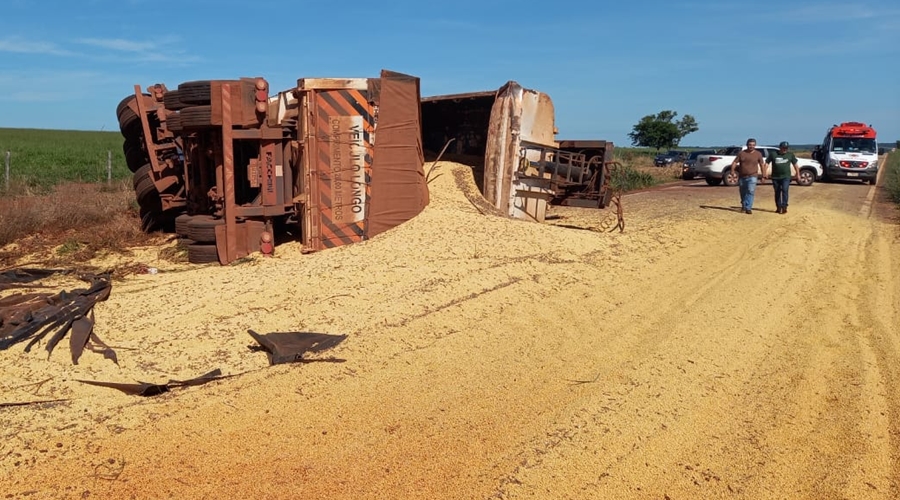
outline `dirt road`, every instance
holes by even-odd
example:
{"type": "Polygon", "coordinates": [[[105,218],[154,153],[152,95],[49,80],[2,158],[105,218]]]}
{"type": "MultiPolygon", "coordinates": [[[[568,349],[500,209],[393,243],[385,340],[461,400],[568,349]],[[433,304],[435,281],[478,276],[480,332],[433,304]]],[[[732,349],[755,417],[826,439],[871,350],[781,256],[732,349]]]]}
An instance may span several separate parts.
{"type": "Polygon", "coordinates": [[[433,203],[419,218],[363,244],[306,256],[287,247],[276,259],[133,278],[115,285],[109,301],[97,307],[98,329],[107,342],[122,347],[120,368],[95,355],[73,368],[64,353],[48,359],[16,349],[0,353],[4,400],[70,398],[66,403],[0,409],[0,490],[14,498],[505,498],[875,498],[900,498],[900,238],[893,211],[867,199],[868,185],[824,184],[792,189],[789,214],[776,214],[770,186],[761,186],[753,216],[737,213],[737,188],[709,187],[701,182],[626,196],[627,230],[607,233],[609,211],[555,209],[548,225],[483,216],[461,193],[472,186],[455,182],[466,170],[447,164],[432,186],[433,203]],[[349,334],[347,341],[319,357],[329,361],[266,367],[264,355],[248,351],[247,327],[260,331],[310,330],[349,334]],[[192,377],[217,367],[237,377],[144,400],[77,383],[74,379],[152,381],[192,377]],[[49,379],[37,389],[23,386],[49,379]]]}

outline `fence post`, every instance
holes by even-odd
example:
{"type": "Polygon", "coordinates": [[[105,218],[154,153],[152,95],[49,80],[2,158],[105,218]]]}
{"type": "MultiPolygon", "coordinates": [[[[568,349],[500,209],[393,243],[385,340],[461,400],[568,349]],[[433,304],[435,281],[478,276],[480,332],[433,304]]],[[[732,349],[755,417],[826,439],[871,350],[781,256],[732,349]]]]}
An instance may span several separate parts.
{"type": "Polygon", "coordinates": [[[108,150],[107,167],[107,185],[111,184],[112,176],[112,158],[111,151],[108,150]]]}
{"type": "Polygon", "coordinates": [[[10,180],[10,159],[11,153],[7,149],[5,159],[5,187],[7,191],[9,190],[10,180]]]}

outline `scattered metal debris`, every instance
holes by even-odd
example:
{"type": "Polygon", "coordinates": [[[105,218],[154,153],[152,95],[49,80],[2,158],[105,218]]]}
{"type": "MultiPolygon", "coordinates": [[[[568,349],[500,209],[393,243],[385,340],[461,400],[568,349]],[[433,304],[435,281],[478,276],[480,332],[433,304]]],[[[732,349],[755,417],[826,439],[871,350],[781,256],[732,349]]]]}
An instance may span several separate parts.
{"type": "MultiPolygon", "coordinates": [[[[117,364],[116,353],[100,339],[93,330],[93,308],[96,303],[107,299],[112,288],[109,275],[80,277],[91,284],[89,288],[55,293],[18,293],[0,299],[0,350],[5,350],[18,343],[29,341],[24,350],[29,353],[32,347],[53,332],[45,347],[49,356],[61,340],[71,331],[70,342],[72,361],[76,365],[85,348],[101,354],[117,364]]],[[[65,270],[13,269],[0,274],[0,285],[16,286],[30,283],[65,270]]],[[[43,286],[29,285],[30,289],[43,286]]]]}
{"type": "Polygon", "coordinates": [[[69,399],[53,399],[51,400],[38,400],[34,401],[12,402],[0,402],[0,408],[6,408],[15,407],[36,405],[54,403],[65,402],[72,401],[69,399]]]}
{"type": "Polygon", "coordinates": [[[159,395],[170,391],[171,389],[192,386],[198,386],[212,381],[230,377],[228,376],[223,376],[220,369],[216,369],[208,373],[192,379],[182,381],[172,380],[164,384],[155,384],[144,382],[138,382],[133,384],[82,380],[77,381],[91,385],[110,388],[119,390],[129,395],[137,395],[146,397],[159,395]]]}
{"type": "Polygon", "coordinates": [[[609,177],[614,181],[610,182],[611,188],[611,205],[616,206],[615,214],[612,214],[602,221],[600,225],[604,231],[612,232],[618,229],[620,233],[625,231],[625,221],[622,201],[623,187],[625,184],[625,178],[626,172],[623,165],[617,161],[607,162],[607,167],[610,173],[609,177]]]}
{"type": "Polygon", "coordinates": [[[260,334],[252,330],[247,331],[253,338],[267,353],[271,365],[294,362],[303,362],[302,356],[306,352],[320,352],[334,347],[346,339],[347,335],[340,335],[306,332],[276,332],[264,334],[260,334]]]}
{"type": "Polygon", "coordinates": [[[12,268],[0,272],[0,291],[12,288],[26,287],[39,288],[43,287],[29,284],[55,274],[60,274],[68,272],[67,270],[54,269],[19,268],[12,268]]]}
{"type": "Polygon", "coordinates": [[[623,193],[623,188],[624,182],[621,178],[625,175],[625,168],[619,161],[608,162],[608,167],[610,171],[610,177],[617,177],[616,187],[613,190],[612,201],[616,208],[617,225],[610,231],[618,228],[620,233],[625,231],[625,223],[623,207],[621,198],[623,193]]]}
{"type": "Polygon", "coordinates": [[[426,174],[426,184],[429,184],[433,178],[431,178],[431,174],[434,172],[437,167],[437,163],[440,161],[450,144],[457,139],[455,138],[450,138],[445,144],[436,158],[433,162],[431,166],[426,174]]]}

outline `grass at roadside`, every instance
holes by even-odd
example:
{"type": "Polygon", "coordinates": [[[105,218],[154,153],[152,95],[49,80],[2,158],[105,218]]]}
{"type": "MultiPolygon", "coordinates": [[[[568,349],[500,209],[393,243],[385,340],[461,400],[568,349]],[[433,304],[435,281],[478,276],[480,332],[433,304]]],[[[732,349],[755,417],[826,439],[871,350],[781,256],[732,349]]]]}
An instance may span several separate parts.
{"type": "Polygon", "coordinates": [[[17,259],[34,252],[54,248],[53,259],[63,262],[84,262],[102,251],[126,252],[128,247],[145,245],[157,239],[159,235],[148,235],[142,232],[132,189],[129,182],[119,182],[110,187],[104,185],[68,183],[62,184],[44,194],[25,196],[9,196],[0,198],[0,268],[12,265],[17,259]]]}
{"type": "Polygon", "coordinates": [[[900,152],[895,151],[887,156],[885,163],[886,170],[884,175],[883,186],[894,202],[900,204],[900,152]]]}
{"type": "Polygon", "coordinates": [[[680,179],[681,173],[681,164],[677,164],[667,167],[657,167],[653,164],[654,156],[635,154],[616,159],[624,166],[624,170],[617,176],[612,179],[615,188],[620,188],[625,192],[648,187],[680,179]]]}
{"type": "Polygon", "coordinates": [[[652,186],[660,183],[651,174],[624,164],[623,167],[612,172],[610,183],[614,191],[627,192],[652,186]]]}
{"type": "Polygon", "coordinates": [[[123,139],[119,132],[78,131],[0,128],[0,194],[18,194],[29,191],[47,192],[48,188],[63,182],[97,182],[106,180],[108,158],[111,154],[112,176],[115,180],[130,178],[131,174],[126,165],[122,149],[123,139]],[[10,187],[3,185],[7,151],[9,151],[10,175],[10,187]]]}

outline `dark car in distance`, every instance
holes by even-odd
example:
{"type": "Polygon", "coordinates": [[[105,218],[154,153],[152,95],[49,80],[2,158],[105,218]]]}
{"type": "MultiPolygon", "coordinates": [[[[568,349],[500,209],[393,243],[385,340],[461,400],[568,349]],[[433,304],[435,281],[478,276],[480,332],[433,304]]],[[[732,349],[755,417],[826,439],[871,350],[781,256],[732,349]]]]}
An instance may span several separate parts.
{"type": "Polygon", "coordinates": [[[656,156],[654,160],[654,165],[658,167],[666,167],[678,163],[684,162],[689,153],[675,150],[671,150],[667,152],[656,156]]]}

